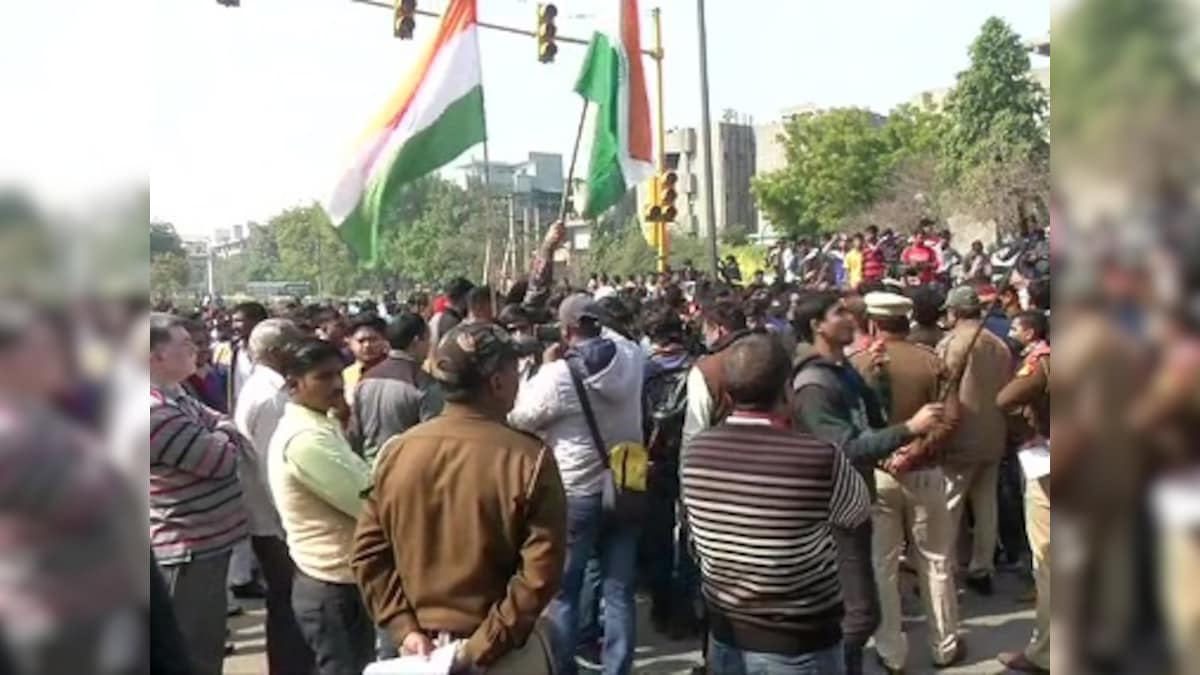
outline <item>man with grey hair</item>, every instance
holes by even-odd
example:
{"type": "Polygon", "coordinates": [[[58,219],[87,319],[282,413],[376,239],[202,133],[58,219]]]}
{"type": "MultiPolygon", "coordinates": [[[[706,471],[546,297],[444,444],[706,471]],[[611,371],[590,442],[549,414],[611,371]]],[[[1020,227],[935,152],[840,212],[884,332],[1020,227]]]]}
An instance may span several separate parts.
{"type": "Polygon", "coordinates": [[[164,575],[195,672],[200,675],[220,675],[224,654],[226,604],[224,594],[231,550],[247,536],[247,522],[237,470],[241,459],[252,453],[231,420],[188,395],[180,384],[196,371],[196,348],[185,323],[177,317],[158,313],[151,315],[149,330],[150,418],[149,499],[151,547],[164,575]]]}
{"type": "Polygon", "coordinates": [[[299,629],[292,609],[291,596],[294,571],[279,516],[271,495],[267,473],[267,454],[271,438],[282,417],[288,398],[283,372],[290,347],[304,338],[303,332],[290,320],[274,318],[262,321],[254,327],[247,341],[247,349],[254,364],[253,370],[241,389],[236,402],[234,417],[238,430],[251,441],[252,451],[242,460],[239,471],[249,523],[252,547],[266,581],[266,641],[270,675],[311,672],[313,665],[313,656],[299,629]]]}

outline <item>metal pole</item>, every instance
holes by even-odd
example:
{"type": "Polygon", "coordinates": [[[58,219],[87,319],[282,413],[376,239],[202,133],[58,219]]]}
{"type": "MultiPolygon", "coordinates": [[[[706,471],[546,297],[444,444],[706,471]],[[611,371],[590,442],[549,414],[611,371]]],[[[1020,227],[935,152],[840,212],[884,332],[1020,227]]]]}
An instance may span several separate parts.
{"type": "MultiPolygon", "coordinates": [[[[651,10],[651,15],[654,26],[654,56],[657,79],[656,85],[657,91],[657,126],[659,146],[657,160],[659,173],[666,171],[665,125],[663,55],[661,16],[661,9],[656,7],[651,10]]],[[[668,263],[669,249],[669,229],[666,223],[653,223],[653,227],[658,259],[658,272],[665,271],[668,263]]]]}
{"type": "Polygon", "coordinates": [[[319,298],[323,295],[323,266],[321,240],[319,232],[318,235],[315,239],[316,240],[317,268],[317,294],[319,298]]]}
{"type": "Polygon", "coordinates": [[[535,205],[533,212],[533,230],[530,239],[530,263],[531,265],[535,254],[533,253],[537,248],[539,239],[542,235],[541,231],[540,208],[535,205]]]}
{"type": "MultiPolygon", "coordinates": [[[[530,37],[538,37],[536,31],[482,21],[477,21],[476,25],[481,28],[489,29],[512,34],[530,37]]],[[[560,34],[556,34],[554,38],[555,42],[567,43],[586,46],[590,44],[590,39],[572,37],[560,34]]],[[[352,2],[391,10],[395,8],[392,3],[381,0],[349,0],[352,2]]],[[[433,18],[441,18],[441,13],[418,9],[413,14],[433,18]]],[[[643,54],[653,56],[652,50],[642,49],[643,54]]]]}
{"type": "Polygon", "coordinates": [[[209,298],[215,298],[214,263],[213,252],[214,244],[210,241],[207,248],[206,272],[207,274],[207,287],[209,298]]]}
{"type": "Polygon", "coordinates": [[[523,274],[528,268],[531,256],[530,227],[530,207],[527,203],[523,208],[521,236],[520,258],[519,267],[517,274],[523,274]]]}
{"type": "Polygon", "coordinates": [[[488,143],[486,137],[483,142],[483,154],[484,160],[483,175],[484,225],[486,234],[485,257],[481,283],[490,284],[492,243],[493,233],[492,208],[490,196],[490,157],[488,143]]]}
{"type": "Polygon", "coordinates": [[[515,214],[515,195],[510,195],[508,202],[508,228],[506,248],[505,272],[503,276],[515,276],[518,257],[518,243],[516,235],[515,214]]]}
{"type": "Polygon", "coordinates": [[[704,170],[705,204],[710,267],[715,276],[718,271],[718,254],[716,233],[711,129],[710,122],[705,11],[705,0],[697,0],[701,99],[701,122],[702,144],[704,155],[704,170]]]}

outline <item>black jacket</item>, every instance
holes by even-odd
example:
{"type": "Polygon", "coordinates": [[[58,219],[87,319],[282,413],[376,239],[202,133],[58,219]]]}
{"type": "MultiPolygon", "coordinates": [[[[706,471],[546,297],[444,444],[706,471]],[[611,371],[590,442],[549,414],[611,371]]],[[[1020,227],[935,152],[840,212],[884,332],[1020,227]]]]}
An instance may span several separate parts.
{"type": "Polygon", "coordinates": [[[797,347],[793,365],[793,423],[796,429],[809,433],[838,447],[861,473],[874,495],[874,467],[912,438],[904,424],[887,426],[882,407],[875,393],[849,363],[836,364],[815,353],[810,345],[803,344],[797,347]]]}

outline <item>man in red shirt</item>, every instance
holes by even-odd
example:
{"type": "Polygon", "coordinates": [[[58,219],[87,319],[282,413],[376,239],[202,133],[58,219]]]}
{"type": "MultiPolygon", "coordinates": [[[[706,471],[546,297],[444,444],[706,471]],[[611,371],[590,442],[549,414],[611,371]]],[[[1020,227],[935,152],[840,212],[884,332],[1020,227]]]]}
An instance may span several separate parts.
{"type": "Polygon", "coordinates": [[[935,276],[937,264],[937,256],[933,249],[926,244],[922,235],[918,233],[911,237],[909,246],[905,248],[901,255],[901,261],[906,271],[906,276],[912,275],[918,277],[922,285],[932,282],[935,276]]]}
{"type": "Polygon", "coordinates": [[[878,235],[878,228],[872,225],[867,228],[863,253],[863,281],[868,282],[878,281],[884,278],[886,271],[886,266],[878,235]]]}

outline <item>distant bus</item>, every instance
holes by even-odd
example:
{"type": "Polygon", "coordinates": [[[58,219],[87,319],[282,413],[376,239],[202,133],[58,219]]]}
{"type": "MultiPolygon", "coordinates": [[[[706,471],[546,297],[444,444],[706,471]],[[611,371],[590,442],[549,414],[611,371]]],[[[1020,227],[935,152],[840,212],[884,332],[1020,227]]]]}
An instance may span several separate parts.
{"type": "Polygon", "coordinates": [[[246,287],[246,294],[260,298],[266,298],[278,296],[284,296],[305,297],[313,294],[312,283],[299,281],[266,281],[262,282],[247,282],[246,287]]]}

